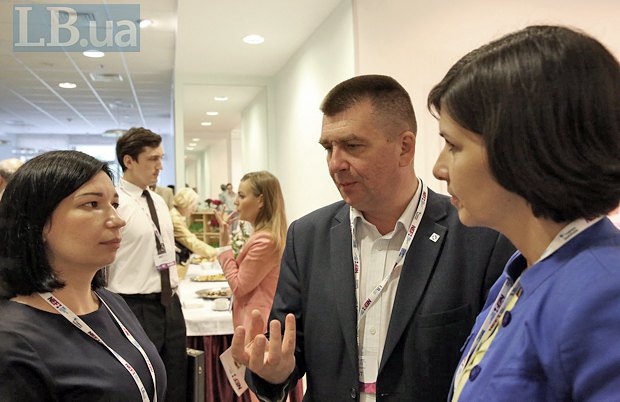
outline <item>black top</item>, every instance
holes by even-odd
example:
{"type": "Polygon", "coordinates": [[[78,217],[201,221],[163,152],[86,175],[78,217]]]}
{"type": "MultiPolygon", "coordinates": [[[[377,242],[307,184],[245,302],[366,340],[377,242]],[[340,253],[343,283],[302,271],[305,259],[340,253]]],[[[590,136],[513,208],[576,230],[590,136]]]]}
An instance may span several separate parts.
{"type": "MultiPolygon", "coordinates": [[[[23,304],[3,299],[0,303],[0,401],[6,402],[21,401],[141,401],[140,392],[132,377],[123,365],[103,346],[78,329],[61,315],[42,311],[23,304]]],[[[102,302],[98,310],[79,317],[87,324],[113,349],[135,368],[153,401],[153,383],[147,366],[141,354],[127,339],[102,302]]],[[[145,351],[154,367],[157,385],[157,400],[163,402],[166,386],[166,376],[164,366],[156,349],[123,299],[117,295],[100,288],[97,292],[145,351]]]]}

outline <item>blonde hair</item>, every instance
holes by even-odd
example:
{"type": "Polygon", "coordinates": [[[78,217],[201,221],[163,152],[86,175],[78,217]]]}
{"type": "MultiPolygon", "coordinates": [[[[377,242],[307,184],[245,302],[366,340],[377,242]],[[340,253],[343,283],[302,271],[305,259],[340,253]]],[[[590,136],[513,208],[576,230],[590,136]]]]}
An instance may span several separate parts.
{"type": "Polygon", "coordinates": [[[180,208],[187,208],[198,201],[198,195],[193,189],[185,187],[181,189],[174,197],[173,202],[175,207],[180,208]]]}
{"type": "Polygon", "coordinates": [[[284,201],[280,185],[278,179],[273,175],[266,171],[259,171],[246,174],[242,177],[241,182],[247,181],[252,191],[255,196],[263,195],[263,208],[260,209],[254,223],[254,230],[259,231],[261,230],[270,232],[273,237],[276,247],[280,253],[283,251],[286,239],[287,225],[284,201]]]}

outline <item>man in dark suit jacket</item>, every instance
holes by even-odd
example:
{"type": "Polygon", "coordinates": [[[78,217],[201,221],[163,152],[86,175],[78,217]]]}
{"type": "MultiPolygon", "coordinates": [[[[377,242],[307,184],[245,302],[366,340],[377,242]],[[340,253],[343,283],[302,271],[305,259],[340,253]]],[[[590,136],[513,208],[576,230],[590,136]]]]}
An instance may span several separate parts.
{"type": "MultiPolygon", "coordinates": [[[[511,244],[497,233],[487,229],[465,227],[458,221],[458,211],[451,206],[449,198],[428,190],[413,171],[416,123],[409,96],[397,82],[386,76],[360,76],[343,82],[330,91],[321,107],[324,117],[320,143],[326,148],[330,173],[344,200],[318,210],[292,223],[289,229],[279,282],[272,310],[269,341],[252,329],[237,328],[233,341],[233,357],[249,368],[246,376],[253,390],[266,400],[281,400],[286,390],[306,373],[307,379],[306,401],[445,401],[460,354],[459,350],[484,303],[487,292],[501,272],[505,263],[514,250],[511,244]],[[361,352],[372,349],[374,335],[380,336],[381,353],[361,352]],[[379,270],[379,278],[387,278],[383,287],[369,277],[372,270],[379,270]],[[360,259],[360,274],[354,273],[355,259],[360,259]],[[285,333],[282,341],[279,328],[285,320],[285,333]],[[367,297],[373,289],[378,291],[378,297],[367,297]],[[396,256],[405,251],[404,262],[396,256]],[[365,316],[363,305],[370,305],[365,316]],[[407,234],[414,236],[409,245],[407,234]]],[[[252,328],[262,328],[260,318],[256,315],[252,328]]]]}

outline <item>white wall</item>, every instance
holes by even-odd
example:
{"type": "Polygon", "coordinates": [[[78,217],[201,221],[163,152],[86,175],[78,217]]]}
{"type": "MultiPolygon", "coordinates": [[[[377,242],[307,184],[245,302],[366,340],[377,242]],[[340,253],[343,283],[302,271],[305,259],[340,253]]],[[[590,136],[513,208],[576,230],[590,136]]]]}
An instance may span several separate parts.
{"type": "Polygon", "coordinates": [[[358,74],[378,73],[390,75],[399,81],[410,93],[418,119],[418,130],[415,168],[417,174],[435,189],[445,190],[445,184],[440,185],[432,176],[432,167],[442,145],[437,134],[437,122],[426,110],[426,98],[432,86],[441,80],[451,65],[468,52],[502,35],[532,24],[559,24],[577,27],[589,33],[604,43],[618,57],[620,53],[620,2],[613,0],[593,0],[586,2],[579,0],[460,0],[442,1],[420,0],[353,0],[356,25],[357,67],[358,74]]]}
{"type": "MultiPolygon", "coordinates": [[[[241,165],[244,173],[263,170],[269,170],[268,157],[268,124],[267,101],[267,90],[263,88],[242,112],[241,127],[241,165]]],[[[235,189],[237,184],[232,184],[235,189]]]]}
{"type": "Polygon", "coordinates": [[[354,75],[353,18],[351,0],[344,0],[293,56],[274,78],[273,91],[274,95],[273,110],[275,125],[269,147],[272,171],[280,180],[284,195],[289,222],[311,211],[341,198],[329,176],[325,159],[325,150],[317,143],[320,136],[322,115],[319,109],[320,102],[330,89],[338,83],[354,75]]]}
{"type": "Polygon", "coordinates": [[[202,199],[211,198],[217,199],[217,197],[221,191],[220,185],[228,182],[230,177],[229,162],[229,139],[222,139],[211,144],[208,148],[209,169],[210,175],[205,177],[205,181],[202,185],[205,192],[202,199]]]}

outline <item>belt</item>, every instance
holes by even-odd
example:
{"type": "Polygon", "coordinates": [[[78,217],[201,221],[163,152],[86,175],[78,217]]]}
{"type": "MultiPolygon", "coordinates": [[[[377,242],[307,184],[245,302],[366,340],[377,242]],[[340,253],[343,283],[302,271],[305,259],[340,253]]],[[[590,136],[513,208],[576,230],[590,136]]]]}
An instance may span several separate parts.
{"type": "Polygon", "coordinates": [[[126,299],[144,300],[148,300],[159,301],[161,298],[161,294],[162,293],[158,292],[157,293],[143,294],[118,294],[122,297],[126,299]]]}
{"type": "MultiPolygon", "coordinates": [[[[161,299],[161,292],[156,292],[158,293],[140,294],[118,294],[122,297],[126,299],[140,300],[157,301],[159,302],[161,299]]],[[[172,296],[176,295],[176,288],[173,292],[172,296]]]]}

